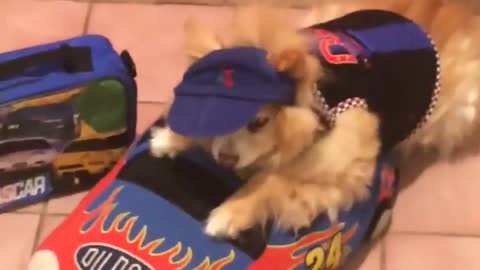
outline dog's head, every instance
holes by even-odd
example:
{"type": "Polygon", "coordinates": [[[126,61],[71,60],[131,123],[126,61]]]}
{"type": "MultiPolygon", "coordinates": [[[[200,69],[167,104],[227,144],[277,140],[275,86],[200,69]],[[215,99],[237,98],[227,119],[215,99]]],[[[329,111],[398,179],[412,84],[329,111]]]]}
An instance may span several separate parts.
{"type": "Polygon", "coordinates": [[[214,158],[221,164],[228,167],[239,169],[250,166],[259,167],[278,167],[297,157],[302,151],[313,143],[315,136],[319,130],[319,126],[315,115],[311,110],[303,108],[272,105],[265,105],[249,123],[240,129],[226,136],[214,137],[211,146],[211,151],[214,158]]]}
{"type": "MultiPolygon", "coordinates": [[[[305,148],[312,144],[316,134],[325,128],[318,121],[316,115],[310,108],[297,106],[295,93],[290,97],[294,102],[267,103],[258,110],[255,116],[250,119],[236,120],[245,123],[239,128],[235,128],[223,133],[228,135],[217,136],[214,132],[201,134],[200,137],[208,137],[211,143],[209,149],[214,158],[221,164],[236,169],[252,166],[270,167],[282,165],[298,156],[305,148]]],[[[233,41],[222,40],[218,35],[203,25],[190,18],[186,24],[186,41],[187,55],[194,66],[198,60],[216,51],[226,48],[248,46],[259,47],[269,51],[269,46],[263,46],[251,38],[241,34],[233,41]]],[[[218,80],[223,81],[224,85],[230,84],[231,74],[229,70],[225,70],[223,74],[218,74],[218,80]]],[[[259,92],[265,90],[255,83],[241,89],[245,92],[259,92]]],[[[281,86],[272,90],[271,95],[275,95],[279,92],[286,92],[281,86]]],[[[218,121],[228,121],[233,117],[220,115],[218,121]]],[[[196,109],[203,112],[214,106],[204,106],[196,109]]],[[[195,128],[190,126],[177,128],[187,130],[195,128]]],[[[192,101],[190,106],[198,106],[197,102],[192,101]]],[[[252,63],[251,62],[242,63],[243,67],[252,63]]],[[[232,86],[232,92],[240,90],[232,86]]],[[[200,88],[205,85],[197,82],[200,88]]],[[[246,70],[256,69],[252,66],[246,70]]],[[[222,126],[228,126],[228,123],[223,123],[222,126]]],[[[196,115],[191,117],[203,118],[196,115]]],[[[242,31],[237,32],[247,33],[242,31]]]]}

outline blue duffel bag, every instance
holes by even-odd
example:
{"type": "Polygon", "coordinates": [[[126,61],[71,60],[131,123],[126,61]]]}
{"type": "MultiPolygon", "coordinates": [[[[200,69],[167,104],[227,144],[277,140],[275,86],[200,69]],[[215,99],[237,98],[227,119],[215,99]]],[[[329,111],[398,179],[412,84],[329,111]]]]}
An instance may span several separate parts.
{"type": "Polygon", "coordinates": [[[107,38],[94,35],[87,35],[71,39],[0,54],[0,211],[2,211],[37,202],[50,198],[70,194],[91,188],[113,167],[134,139],[136,126],[136,98],[135,67],[127,51],[117,53],[107,38]]]}

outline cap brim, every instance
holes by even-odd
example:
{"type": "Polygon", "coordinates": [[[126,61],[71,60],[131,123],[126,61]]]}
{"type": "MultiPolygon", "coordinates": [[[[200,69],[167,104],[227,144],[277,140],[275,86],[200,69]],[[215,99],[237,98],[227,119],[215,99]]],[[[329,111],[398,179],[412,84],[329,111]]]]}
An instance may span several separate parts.
{"type": "Polygon", "coordinates": [[[253,119],[260,109],[263,103],[258,102],[235,99],[216,96],[184,96],[176,96],[176,97],[169,113],[167,120],[169,127],[175,132],[184,136],[199,137],[207,137],[222,136],[237,131],[253,119]]]}

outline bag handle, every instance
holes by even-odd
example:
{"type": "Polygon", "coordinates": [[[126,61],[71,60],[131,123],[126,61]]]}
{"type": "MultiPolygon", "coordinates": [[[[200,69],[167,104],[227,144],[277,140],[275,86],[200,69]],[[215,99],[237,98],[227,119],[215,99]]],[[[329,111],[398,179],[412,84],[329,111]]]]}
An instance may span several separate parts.
{"type": "Polygon", "coordinates": [[[21,57],[2,63],[0,63],[0,79],[5,79],[17,76],[20,76],[30,69],[36,68],[41,68],[41,66],[57,64],[61,66],[64,72],[71,73],[88,72],[93,71],[91,52],[91,47],[73,47],[69,45],[61,45],[58,49],[42,52],[21,57]]]}

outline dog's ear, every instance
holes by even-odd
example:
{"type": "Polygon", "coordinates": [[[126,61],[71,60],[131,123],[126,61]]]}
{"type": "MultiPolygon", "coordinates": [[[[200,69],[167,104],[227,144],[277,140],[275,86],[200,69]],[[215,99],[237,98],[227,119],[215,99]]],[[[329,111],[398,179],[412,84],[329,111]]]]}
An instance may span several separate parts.
{"type": "Polygon", "coordinates": [[[190,59],[193,62],[204,56],[210,52],[214,50],[222,49],[223,45],[220,39],[214,31],[210,29],[206,26],[202,24],[192,17],[188,17],[184,25],[185,37],[185,44],[187,52],[187,55],[190,59]]]}
{"type": "Polygon", "coordinates": [[[325,129],[325,128],[319,121],[314,111],[309,108],[303,107],[285,107],[281,109],[276,118],[276,122],[278,133],[277,135],[278,149],[282,157],[282,162],[287,162],[294,158],[312,144],[313,144],[317,133],[325,129]]]}

